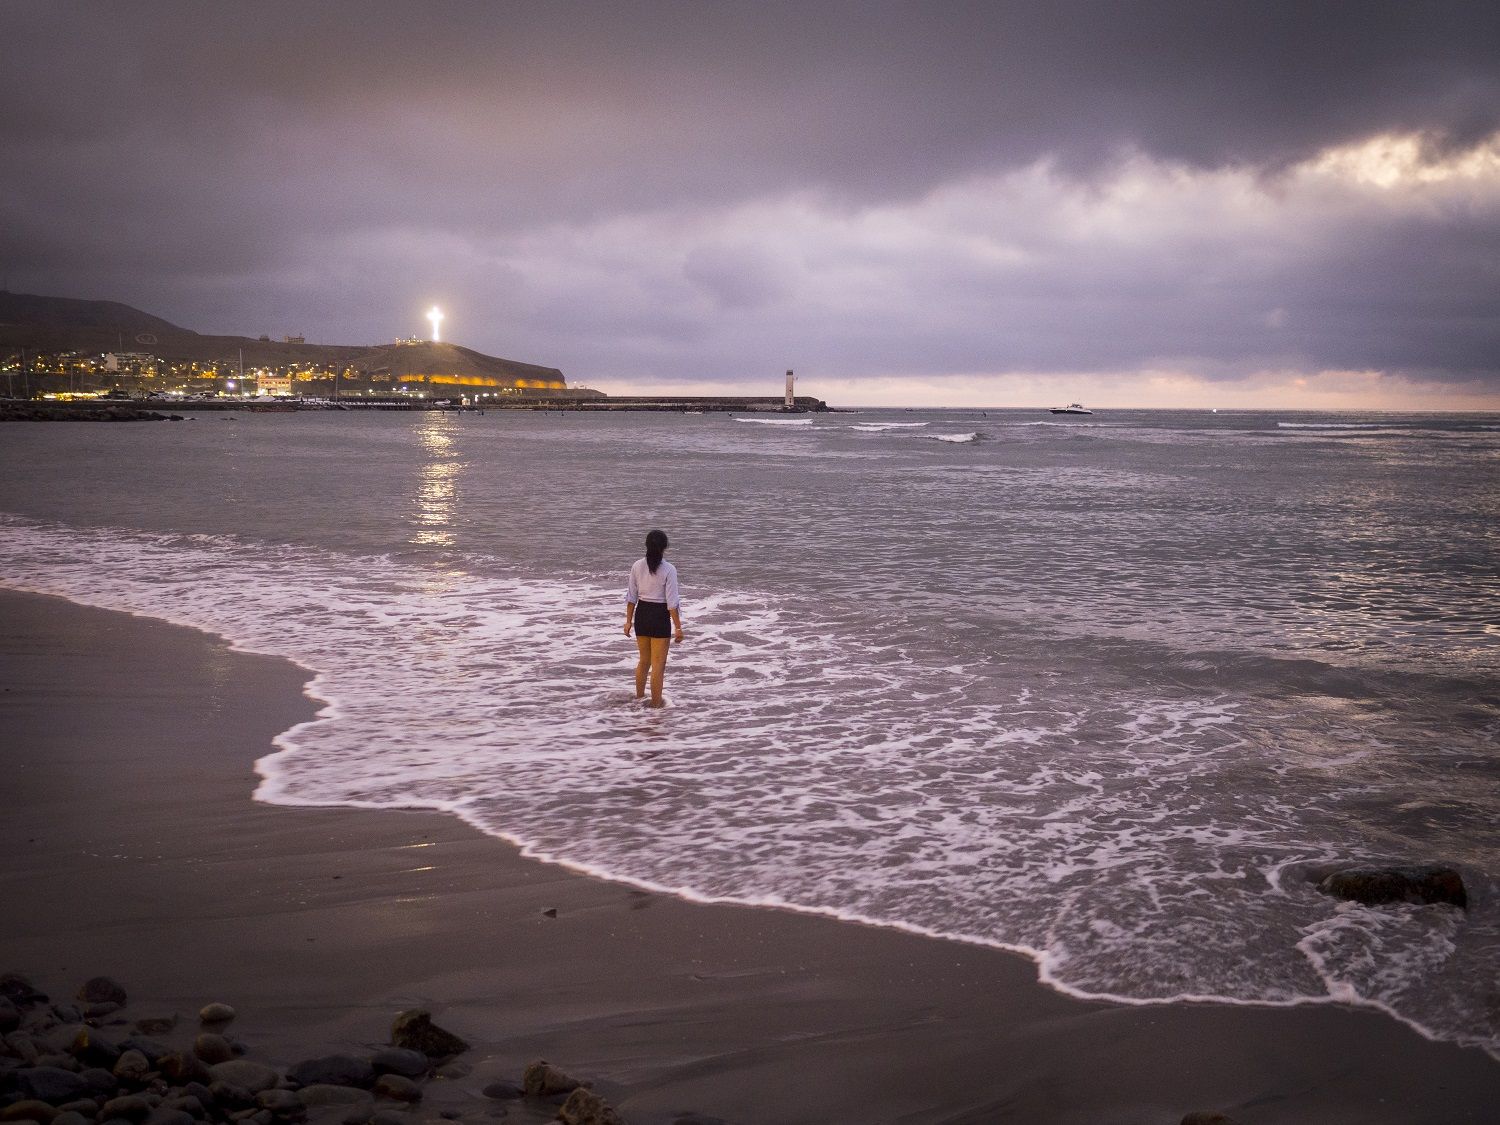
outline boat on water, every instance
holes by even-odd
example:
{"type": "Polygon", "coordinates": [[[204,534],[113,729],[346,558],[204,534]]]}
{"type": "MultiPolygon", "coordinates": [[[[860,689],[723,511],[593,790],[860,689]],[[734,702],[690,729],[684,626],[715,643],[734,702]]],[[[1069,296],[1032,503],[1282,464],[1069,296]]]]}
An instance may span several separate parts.
{"type": "Polygon", "coordinates": [[[1050,408],[1051,414],[1080,415],[1092,415],[1093,411],[1085,407],[1080,403],[1071,403],[1065,407],[1058,407],[1050,408]]]}

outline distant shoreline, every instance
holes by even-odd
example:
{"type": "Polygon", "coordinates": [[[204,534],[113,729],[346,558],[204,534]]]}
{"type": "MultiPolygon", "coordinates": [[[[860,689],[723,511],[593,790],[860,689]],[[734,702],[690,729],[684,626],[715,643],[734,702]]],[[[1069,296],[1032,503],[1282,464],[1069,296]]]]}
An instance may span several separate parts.
{"type": "Polygon", "coordinates": [[[529,396],[502,397],[468,405],[455,398],[368,397],[361,396],[336,399],[133,399],[13,400],[0,404],[0,421],[137,420],[160,420],[166,417],[155,410],[185,411],[283,413],[308,411],[355,412],[380,411],[453,411],[520,410],[524,411],[762,413],[798,414],[838,412],[819,399],[799,396],[789,408],[780,397],[636,396],[590,398],[529,396]]]}

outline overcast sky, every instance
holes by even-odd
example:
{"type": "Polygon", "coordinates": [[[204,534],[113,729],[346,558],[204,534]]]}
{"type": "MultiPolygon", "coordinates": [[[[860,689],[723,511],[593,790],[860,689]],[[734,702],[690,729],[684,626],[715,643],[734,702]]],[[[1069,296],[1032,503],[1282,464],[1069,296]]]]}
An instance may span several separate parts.
{"type": "Polygon", "coordinates": [[[841,3],[124,3],[0,0],[0,263],[10,290],[124,301],[201,332],[304,334],[325,343],[381,342],[426,330],[425,309],[443,306],[446,337],[489,353],[561,367],[570,381],[613,391],[778,391],[783,370],[797,368],[801,390],[841,403],[1032,405],[1076,397],[1098,404],[1500,407],[1500,3],[1473,2],[841,3]]]}

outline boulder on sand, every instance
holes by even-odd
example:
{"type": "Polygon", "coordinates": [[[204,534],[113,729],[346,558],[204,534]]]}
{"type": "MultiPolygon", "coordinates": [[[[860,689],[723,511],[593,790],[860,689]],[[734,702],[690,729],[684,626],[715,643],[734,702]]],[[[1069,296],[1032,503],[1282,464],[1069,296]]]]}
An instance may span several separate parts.
{"type": "Polygon", "coordinates": [[[1467,909],[1467,892],[1460,873],[1453,868],[1438,866],[1353,866],[1332,870],[1323,869],[1313,875],[1317,888],[1325,894],[1371,906],[1396,903],[1453,905],[1461,909],[1467,909]]]}
{"type": "Polygon", "coordinates": [[[430,1012],[420,1009],[413,1009],[398,1014],[392,1025],[391,1042],[393,1046],[418,1051],[431,1058],[446,1058],[469,1050],[469,1044],[461,1038],[432,1023],[430,1012]]]}

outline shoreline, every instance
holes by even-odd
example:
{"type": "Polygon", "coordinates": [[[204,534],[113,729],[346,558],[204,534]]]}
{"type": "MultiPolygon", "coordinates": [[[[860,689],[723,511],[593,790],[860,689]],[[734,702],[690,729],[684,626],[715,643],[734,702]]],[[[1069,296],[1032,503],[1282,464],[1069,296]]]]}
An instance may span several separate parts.
{"type": "Polygon", "coordinates": [[[419,1005],[476,1045],[458,1101],[480,1116],[489,1108],[476,1090],[541,1056],[587,1079],[636,1124],[696,1111],[733,1122],[870,1121],[1176,1121],[1192,1110],[1219,1110],[1240,1121],[1484,1122],[1500,1093],[1500,1066],[1481,1051],[1432,1042],[1380,1012],[1331,1005],[1121,1004],[1077,1000],[1038,982],[1035,964],[1021,954],[786,908],[697,903],[548,865],[446,813],[273,805],[249,799],[272,738],[314,715],[319,705],[302,693],[308,672],[284,660],[237,651],[195,629],[2,589],[5,770],[19,789],[0,834],[8,861],[0,871],[13,918],[0,946],[0,971],[22,970],[56,993],[103,972],[157,1005],[192,1010],[210,998],[234,1004],[256,1053],[283,1062],[381,1038],[394,1011],[419,1005]]]}

